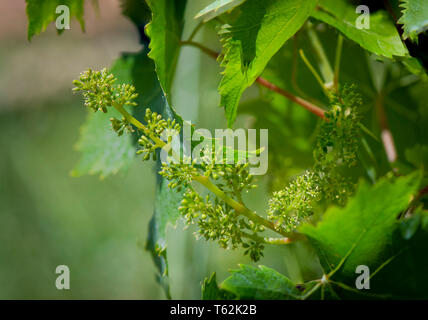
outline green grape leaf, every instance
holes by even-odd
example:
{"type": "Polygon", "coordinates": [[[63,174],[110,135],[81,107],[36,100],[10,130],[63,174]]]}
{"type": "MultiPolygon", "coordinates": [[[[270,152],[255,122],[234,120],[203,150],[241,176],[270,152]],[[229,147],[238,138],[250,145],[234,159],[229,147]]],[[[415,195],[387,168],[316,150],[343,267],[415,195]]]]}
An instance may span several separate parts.
{"type": "Polygon", "coordinates": [[[368,265],[372,271],[386,260],[384,254],[397,224],[397,217],[408,205],[412,196],[417,190],[420,180],[420,173],[416,172],[410,175],[398,178],[394,182],[384,178],[376,184],[371,186],[365,182],[361,183],[355,195],[344,208],[338,207],[332,207],[325,213],[321,221],[316,225],[305,224],[300,227],[300,231],[306,235],[317,250],[323,267],[326,273],[335,272],[335,279],[355,278],[355,270],[358,265],[368,265]]]}
{"type": "Polygon", "coordinates": [[[146,27],[146,32],[151,40],[149,46],[151,50],[148,56],[155,61],[157,74],[162,88],[170,101],[169,97],[180,50],[180,42],[183,29],[183,18],[186,4],[186,0],[145,0],[152,12],[152,21],[146,27]]]}
{"type": "Polygon", "coordinates": [[[360,15],[355,11],[355,7],[342,0],[321,0],[319,5],[316,10],[312,13],[312,17],[328,24],[337,29],[348,38],[354,41],[367,50],[380,56],[391,58],[395,56],[408,56],[408,50],[404,45],[393,23],[385,11],[380,10],[370,14],[370,25],[369,29],[357,29],[357,19],[360,15]]]}
{"type": "Polygon", "coordinates": [[[227,24],[223,25],[219,33],[223,43],[223,60],[224,74],[219,87],[221,98],[220,104],[225,107],[228,126],[232,126],[236,118],[239,101],[245,89],[252,85],[257,78],[262,72],[273,55],[281,48],[284,43],[298,31],[315,7],[317,0],[304,1],[296,0],[286,0],[282,1],[270,0],[261,1],[255,0],[247,0],[239,9],[237,18],[232,14],[227,20],[227,24]]]}
{"type": "MultiPolygon", "coordinates": [[[[26,11],[28,19],[28,40],[46,30],[47,26],[51,23],[55,21],[60,14],[56,13],[56,8],[61,5],[67,5],[70,11],[70,18],[75,17],[80,23],[82,30],[84,30],[84,19],[83,21],[84,4],[84,0],[26,0],[27,6],[26,11]]],[[[63,32],[64,30],[57,29],[59,34],[63,32]]]]}
{"type": "MultiPolygon", "coordinates": [[[[359,299],[363,298],[388,299],[427,299],[428,297],[426,290],[428,283],[428,274],[426,270],[428,267],[428,255],[422,253],[427,251],[428,231],[428,214],[422,210],[418,210],[410,217],[395,223],[393,232],[390,236],[387,247],[383,251],[383,258],[376,269],[369,268],[370,275],[369,290],[356,290],[355,285],[355,279],[359,275],[355,274],[352,280],[347,283],[334,281],[332,282],[326,282],[337,295],[341,299],[359,299]]],[[[310,299],[315,299],[320,298],[321,290],[314,292],[310,299]]],[[[325,299],[336,298],[323,295],[325,299]]]]}
{"type": "Polygon", "coordinates": [[[428,283],[428,274],[426,271],[428,267],[428,255],[426,255],[428,239],[428,216],[426,212],[421,211],[416,213],[410,218],[404,220],[398,224],[393,236],[389,251],[390,258],[387,262],[371,279],[370,287],[377,293],[382,294],[388,293],[392,298],[419,299],[428,299],[428,294],[426,290],[428,283]]]}
{"type": "Polygon", "coordinates": [[[205,279],[202,285],[202,300],[230,300],[234,298],[234,295],[224,290],[220,289],[217,283],[216,274],[217,273],[213,273],[210,277],[205,279]]]}
{"type": "Polygon", "coordinates": [[[85,123],[81,128],[79,140],[76,145],[76,149],[81,153],[80,158],[76,166],[71,173],[74,176],[81,176],[86,174],[95,175],[100,175],[101,178],[104,178],[111,174],[115,174],[120,170],[126,169],[134,159],[136,150],[131,137],[127,135],[119,136],[112,130],[110,120],[111,117],[121,118],[120,113],[113,109],[108,114],[97,112],[98,113],[91,112],[88,117],[85,123]]]}
{"type": "Polygon", "coordinates": [[[212,3],[199,12],[195,17],[195,19],[202,18],[204,22],[207,22],[212,19],[217,17],[226,12],[232,10],[246,1],[247,0],[217,0],[212,3]]]}
{"type": "Polygon", "coordinates": [[[223,281],[220,288],[234,294],[240,299],[262,299],[266,300],[275,299],[300,299],[300,291],[298,290],[293,282],[283,275],[272,269],[265,266],[260,266],[258,268],[247,265],[240,265],[240,269],[234,270],[231,271],[232,275],[223,281]]]}
{"type": "Polygon", "coordinates": [[[425,0],[401,0],[400,6],[402,7],[402,15],[398,22],[399,24],[403,24],[404,29],[403,36],[404,39],[410,38],[413,42],[417,42],[419,34],[427,30],[428,28],[428,2],[425,0]]]}

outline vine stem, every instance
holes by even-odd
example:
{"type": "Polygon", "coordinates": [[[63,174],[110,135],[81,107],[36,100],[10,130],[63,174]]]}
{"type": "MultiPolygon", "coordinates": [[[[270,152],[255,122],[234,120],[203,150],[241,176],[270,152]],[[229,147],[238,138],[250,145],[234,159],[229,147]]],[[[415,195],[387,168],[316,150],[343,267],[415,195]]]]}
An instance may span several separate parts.
{"type": "Polygon", "coordinates": [[[303,50],[301,48],[299,51],[301,58],[312,74],[320,86],[326,96],[328,96],[328,93],[326,85],[319,74],[306,57],[303,50]]]}
{"type": "Polygon", "coordinates": [[[297,96],[295,96],[289,92],[279,87],[265,79],[261,77],[258,77],[256,81],[263,86],[281,95],[298,104],[319,117],[324,120],[325,120],[325,110],[324,110],[317,106],[297,96]]]}
{"type": "Polygon", "coordinates": [[[126,110],[123,106],[123,105],[116,103],[114,103],[113,107],[124,116],[127,121],[133,125],[138,129],[144,132],[144,134],[152,139],[155,143],[161,147],[165,147],[166,143],[157,137],[155,136],[139,121],[128,112],[126,110]]]}
{"type": "MultiPolygon", "coordinates": [[[[263,226],[285,237],[281,239],[269,238],[262,238],[264,243],[283,244],[287,244],[295,240],[304,238],[303,235],[295,233],[287,233],[275,227],[274,223],[258,215],[242,204],[228,196],[209,179],[209,177],[201,175],[193,175],[192,180],[197,182],[206,188],[229,205],[236,211],[238,215],[242,215],[246,217],[250,220],[263,226]]],[[[143,132],[154,141],[159,148],[165,147],[166,143],[152,134],[145,126],[128,112],[125,109],[122,105],[116,103],[112,106],[123,115],[127,121],[143,132]]]]}
{"type": "Polygon", "coordinates": [[[189,40],[185,41],[181,41],[181,45],[183,45],[192,46],[197,48],[204,52],[206,54],[215,59],[217,59],[219,55],[218,53],[200,44],[200,43],[189,40]]]}
{"type": "MultiPolygon", "coordinates": [[[[293,241],[290,237],[280,238],[265,237],[264,239],[265,243],[277,245],[283,245],[291,243],[296,240],[296,236],[299,235],[300,237],[300,234],[295,234],[297,235],[293,237],[293,241]]],[[[304,238],[302,235],[301,237],[302,241],[304,238]]]]}
{"type": "MultiPolygon", "coordinates": [[[[322,119],[325,120],[325,110],[308,101],[289,92],[281,88],[270,82],[266,79],[262,77],[257,77],[256,82],[270,90],[275,92],[298,104],[322,119]]],[[[196,42],[190,41],[182,41],[181,44],[195,47],[199,49],[203,52],[215,59],[219,58],[218,57],[218,53],[196,42]]]]}
{"type": "Polygon", "coordinates": [[[198,175],[200,176],[194,176],[194,180],[198,182],[212,192],[218,197],[223,200],[228,204],[240,215],[242,215],[255,222],[262,225],[271,230],[284,236],[288,240],[283,240],[281,241],[287,243],[291,242],[291,238],[298,236],[296,235],[285,232],[276,228],[274,223],[258,215],[252,211],[242,204],[229,197],[220,189],[206,176],[198,175]]]}
{"type": "Polygon", "coordinates": [[[201,28],[203,27],[204,23],[203,21],[199,22],[198,24],[194,29],[189,37],[188,41],[192,41],[201,28]]]}

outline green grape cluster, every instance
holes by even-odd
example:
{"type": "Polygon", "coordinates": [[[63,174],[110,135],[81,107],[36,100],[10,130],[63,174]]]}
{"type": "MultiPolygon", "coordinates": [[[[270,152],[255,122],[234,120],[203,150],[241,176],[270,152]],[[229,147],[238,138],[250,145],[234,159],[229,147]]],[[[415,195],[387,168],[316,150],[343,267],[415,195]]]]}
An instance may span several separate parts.
{"type": "Polygon", "coordinates": [[[208,195],[204,198],[197,193],[193,188],[188,188],[184,194],[183,199],[179,208],[180,212],[189,224],[197,223],[199,227],[199,234],[208,240],[217,240],[222,248],[236,248],[242,241],[242,231],[239,223],[240,219],[235,213],[233,209],[222,201],[217,198],[213,199],[208,195]]]}
{"type": "Polygon", "coordinates": [[[170,181],[169,187],[175,188],[179,191],[184,189],[183,199],[179,208],[180,213],[189,224],[196,224],[198,228],[197,236],[209,240],[217,241],[222,248],[230,248],[235,249],[240,246],[246,249],[244,254],[249,254],[252,259],[256,261],[263,255],[262,251],[264,247],[261,243],[247,238],[248,236],[258,238],[257,234],[266,230],[263,226],[243,217],[223,199],[210,193],[206,197],[202,197],[195,189],[192,183],[196,175],[211,179],[221,193],[241,202],[241,192],[256,187],[251,183],[253,178],[249,173],[248,164],[226,164],[206,163],[198,164],[194,161],[186,163],[164,163],[159,173],[170,181]]]}
{"type": "Polygon", "coordinates": [[[159,142],[164,138],[170,139],[165,143],[170,143],[171,137],[175,135],[180,133],[182,127],[174,120],[164,120],[161,115],[151,111],[150,109],[146,109],[146,111],[144,119],[146,123],[144,133],[139,137],[138,143],[142,148],[136,152],[139,154],[144,154],[143,160],[148,160],[151,156],[154,161],[157,157],[157,150],[163,146],[159,142]]]}
{"type": "Polygon", "coordinates": [[[203,171],[205,176],[211,177],[222,190],[227,194],[233,197],[240,195],[244,191],[246,192],[257,187],[253,182],[254,178],[249,172],[249,163],[241,164],[220,164],[212,162],[213,163],[208,163],[202,166],[203,171]]]}
{"type": "Polygon", "coordinates": [[[185,189],[179,210],[182,215],[188,223],[198,225],[198,236],[208,240],[217,241],[222,248],[234,248],[241,246],[246,249],[244,254],[249,254],[252,259],[256,261],[262,256],[263,245],[259,241],[247,240],[247,235],[258,237],[257,234],[266,230],[263,226],[241,216],[223,199],[211,193],[204,198],[196,191],[192,183],[196,175],[211,179],[221,193],[237,201],[242,202],[241,193],[256,187],[252,184],[253,176],[249,175],[248,164],[220,164],[208,161],[200,163],[188,160],[183,163],[164,163],[159,173],[170,181],[169,187],[179,190],[185,189]]]}
{"type": "Polygon", "coordinates": [[[261,242],[245,238],[249,235],[255,235],[260,232],[264,232],[264,227],[246,219],[238,215],[232,207],[217,197],[212,198],[209,194],[205,198],[200,195],[191,187],[186,190],[183,196],[179,210],[181,214],[189,224],[198,224],[197,237],[202,237],[207,240],[212,240],[217,241],[222,248],[229,249],[235,249],[241,246],[246,249],[244,253],[249,255],[255,261],[259,260],[263,253],[264,246],[261,242]]]}
{"type": "Polygon", "coordinates": [[[120,105],[138,106],[137,105],[137,104],[134,100],[138,97],[138,93],[135,92],[136,90],[134,86],[129,84],[122,84],[115,87],[116,93],[115,91],[114,102],[120,105]]]}
{"type": "Polygon", "coordinates": [[[135,91],[135,87],[129,84],[115,85],[116,79],[113,74],[109,73],[106,68],[105,68],[100,71],[94,71],[90,69],[82,73],[79,80],[74,80],[73,83],[75,85],[74,92],[82,91],[85,102],[85,106],[86,106],[96,111],[100,110],[106,113],[108,108],[114,104],[135,106],[136,104],[133,100],[137,98],[138,95],[135,91]]]}
{"type": "Polygon", "coordinates": [[[323,170],[327,168],[332,169],[343,166],[351,167],[355,165],[357,161],[358,138],[358,134],[360,119],[358,109],[361,104],[361,99],[355,92],[354,86],[345,86],[340,95],[334,96],[332,98],[331,106],[329,111],[325,113],[326,121],[323,121],[320,128],[314,152],[315,165],[316,169],[323,170]]]}
{"type": "Polygon", "coordinates": [[[325,114],[326,120],[321,123],[314,152],[315,163],[313,169],[298,177],[282,190],[275,192],[269,202],[268,217],[279,227],[289,232],[295,229],[305,219],[313,214],[313,210],[319,201],[323,199],[327,201],[343,205],[353,192],[354,186],[352,182],[341,174],[341,169],[354,166],[357,162],[359,119],[358,109],[362,101],[353,86],[346,86],[339,95],[332,97],[330,110],[325,114]]]}
{"type": "Polygon", "coordinates": [[[276,224],[280,226],[288,232],[290,232],[297,228],[303,219],[312,215],[314,207],[321,197],[321,190],[315,173],[311,171],[307,171],[306,173],[298,177],[282,190],[275,192],[269,201],[268,218],[276,221],[276,224]]]}
{"type": "Polygon", "coordinates": [[[191,184],[195,176],[199,175],[199,170],[194,166],[187,163],[166,163],[162,163],[162,165],[159,174],[165,178],[169,181],[168,188],[176,188],[179,193],[184,187],[184,189],[188,188],[191,184]]]}
{"type": "Polygon", "coordinates": [[[149,109],[146,109],[145,119],[146,125],[145,124],[146,129],[155,135],[159,137],[160,137],[163,132],[170,130],[174,130],[179,133],[181,131],[181,127],[180,124],[176,123],[176,120],[167,119],[169,120],[167,120],[163,119],[162,115],[155,113],[157,112],[153,112],[149,109]]]}
{"type": "Polygon", "coordinates": [[[355,86],[345,86],[338,95],[332,97],[331,108],[326,114],[326,120],[321,125],[314,152],[314,157],[315,161],[314,170],[318,173],[320,184],[323,190],[324,197],[329,201],[342,205],[345,203],[353,191],[354,185],[350,179],[345,177],[342,173],[343,169],[357,165],[357,154],[359,146],[359,132],[360,120],[359,109],[361,105],[361,98],[356,92],[355,86]]]}

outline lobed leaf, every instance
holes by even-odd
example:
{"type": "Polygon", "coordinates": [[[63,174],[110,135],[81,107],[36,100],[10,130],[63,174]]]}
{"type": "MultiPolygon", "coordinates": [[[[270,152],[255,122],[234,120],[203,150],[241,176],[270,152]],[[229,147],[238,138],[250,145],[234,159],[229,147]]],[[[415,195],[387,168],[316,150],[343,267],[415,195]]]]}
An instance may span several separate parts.
{"type": "Polygon", "coordinates": [[[428,267],[428,256],[426,253],[426,248],[428,241],[428,213],[421,210],[411,217],[404,220],[398,224],[392,238],[392,242],[388,250],[389,258],[379,269],[375,275],[372,271],[371,287],[375,291],[382,294],[386,293],[395,298],[418,299],[428,299],[428,294],[426,290],[428,283],[428,274],[426,271],[428,267]]]}
{"type": "Polygon", "coordinates": [[[220,34],[223,44],[223,59],[224,75],[218,88],[221,95],[221,106],[224,106],[229,128],[234,123],[237,113],[237,109],[241,96],[246,88],[252,85],[257,78],[262,72],[273,55],[281,48],[284,43],[298,31],[315,7],[317,0],[304,1],[294,0],[285,0],[281,1],[271,0],[260,1],[256,0],[247,0],[240,8],[238,18],[229,17],[226,25],[222,27],[220,34]]]}
{"type": "Polygon", "coordinates": [[[240,299],[262,299],[266,300],[271,299],[300,299],[300,293],[293,282],[283,275],[272,269],[265,266],[260,266],[258,268],[247,265],[240,265],[240,269],[230,271],[233,274],[220,285],[220,288],[232,293],[240,299]]]}
{"type": "Polygon", "coordinates": [[[202,300],[230,300],[234,298],[234,295],[224,290],[220,289],[217,283],[216,274],[217,273],[213,273],[210,277],[205,279],[202,285],[202,300]]]}
{"type": "Polygon", "coordinates": [[[85,123],[81,128],[79,140],[76,145],[76,149],[81,153],[79,161],[71,173],[74,176],[81,176],[87,174],[94,175],[98,175],[103,179],[111,174],[115,174],[119,171],[128,168],[134,159],[136,150],[131,137],[127,135],[119,136],[111,129],[110,117],[115,117],[120,118],[120,114],[116,110],[112,110],[107,114],[100,112],[88,114],[88,117],[85,123]]]}
{"type": "Polygon", "coordinates": [[[403,30],[404,28],[403,37],[405,39],[410,38],[413,42],[417,42],[419,34],[426,31],[428,28],[428,2],[425,0],[401,0],[401,7],[403,8],[401,17],[398,21],[398,23],[403,24],[403,30]]]}
{"type": "Polygon", "coordinates": [[[342,0],[321,0],[317,9],[312,13],[312,17],[328,24],[337,29],[348,38],[354,41],[367,50],[380,56],[391,58],[395,56],[403,57],[408,55],[408,50],[404,45],[393,23],[386,12],[381,10],[371,13],[369,17],[370,25],[369,29],[358,29],[356,21],[360,14],[356,13],[355,7],[342,0]]]}
{"type": "Polygon", "coordinates": [[[326,273],[330,272],[338,268],[336,275],[339,279],[350,277],[354,277],[356,266],[361,265],[368,265],[372,271],[383,262],[385,249],[389,244],[397,223],[397,218],[401,211],[407,207],[411,198],[415,193],[420,183],[420,173],[416,173],[390,181],[386,179],[381,180],[376,184],[371,186],[364,182],[360,184],[354,198],[350,199],[346,207],[342,208],[336,207],[330,208],[324,215],[321,221],[316,225],[305,224],[300,227],[300,231],[306,235],[317,250],[322,264],[326,273]]]}

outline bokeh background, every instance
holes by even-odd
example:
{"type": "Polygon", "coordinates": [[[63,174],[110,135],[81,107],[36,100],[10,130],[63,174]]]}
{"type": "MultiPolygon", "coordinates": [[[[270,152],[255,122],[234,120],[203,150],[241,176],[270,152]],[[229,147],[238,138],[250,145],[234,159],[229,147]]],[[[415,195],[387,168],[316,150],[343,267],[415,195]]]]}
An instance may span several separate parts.
{"type": "MultiPolygon", "coordinates": [[[[139,159],[126,171],[102,180],[95,176],[71,177],[70,172],[80,157],[74,147],[79,137],[79,128],[84,122],[87,115],[79,96],[73,96],[71,82],[82,71],[90,67],[96,69],[111,65],[123,52],[136,52],[140,50],[138,33],[132,23],[121,14],[119,0],[102,0],[99,10],[87,1],[85,10],[86,32],[82,33],[76,21],[59,37],[52,25],[42,34],[28,41],[26,32],[27,24],[24,0],[14,1],[0,1],[0,299],[164,299],[165,295],[155,279],[156,271],[149,253],[142,248],[147,235],[148,222],[153,212],[155,176],[151,163],[142,163],[139,159]],[[55,288],[55,267],[63,264],[69,266],[71,273],[71,290],[60,291],[55,288]]],[[[240,252],[220,250],[216,244],[194,239],[192,227],[185,229],[180,221],[175,228],[169,227],[168,234],[171,293],[173,298],[200,299],[200,282],[216,270],[219,281],[224,279],[229,269],[236,268],[238,263],[252,263],[240,252]]],[[[186,48],[180,60],[177,76],[181,88],[175,88],[176,107],[185,119],[197,121],[199,126],[207,128],[225,127],[223,111],[218,108],[217,79],[203,79],[205,74],[219,74],[218,65],[194,50],[186,48]],[[197,86],[204,86],[204,100],[193,94],[197,86]]],[[[272,267],[297,281],[303,277],[302,272],[311,272],[309,266],[295,264],[309,258],[304,247],[295,251],[292,247],[268,248],[261,263],[272,267]]],[[[259,210],[264,210],[267,193],[262,179],[260,191],[249,197],[250,206],[259,210]]],[[[210,1],[202,1],[191,15],[210,1]]]]}

